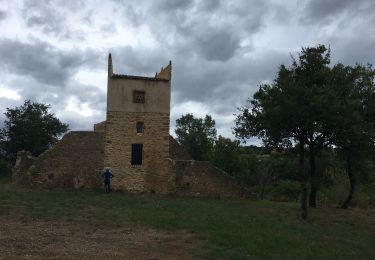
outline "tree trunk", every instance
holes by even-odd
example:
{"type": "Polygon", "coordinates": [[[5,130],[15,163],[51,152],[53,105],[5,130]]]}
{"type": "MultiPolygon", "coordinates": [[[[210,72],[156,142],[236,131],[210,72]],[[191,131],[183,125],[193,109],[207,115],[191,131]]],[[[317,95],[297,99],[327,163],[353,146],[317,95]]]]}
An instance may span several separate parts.
{"type": "Polygon", "coordinates": [[[304,169],[304,158],[305,154],[304,147],[304,143],[302,142],[300,142],[299,146],[299,165],[298,170],[299,168],[299,174],[301,177],[301,215],[302,219],[306,220],[308,216],[307,197],[307,185],[308,179],[304,169]]]}
{"type": "Polygon", "coordinates": [[[350,188],[348,196],[344,203],[341,206],[342,209],[347,209],[350,202],[352,200],[355,189],[356,181],[355,175],[353,174],[352,167],[351,157],[350,152],[347,157],[346,163],[347,165],[347,172],[349,179],[350,184],[350,188]]]}
{"type": "Polygon", "coordinates": [[[312,208],[316,208],[317,206],[316,202],[318,186],[317,178],[316,173],[315,154],[314,148],[313,145],[310,145],[309,149],[309,153],[310,171],[310,183],[311,189],[309,199],[309,207],[312,208]]]}

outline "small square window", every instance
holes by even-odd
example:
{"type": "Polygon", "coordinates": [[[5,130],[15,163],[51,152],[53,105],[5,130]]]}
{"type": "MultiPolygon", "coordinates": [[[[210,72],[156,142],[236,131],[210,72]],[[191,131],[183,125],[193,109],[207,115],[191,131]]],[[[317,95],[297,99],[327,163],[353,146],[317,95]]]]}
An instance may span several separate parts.
{"type": "Polygon", "coordinates": [[[141,134],[144,133],[144,127],[145,129],[144,124],[144,122],[138,122],[137,121],[136,126],[137,133],[141,134]]]}
{"type": "Polygon", "coordinates": [[[145,101],[145,92],[143,91],[133,91],[133,103],[144,103],[145,101]]]}

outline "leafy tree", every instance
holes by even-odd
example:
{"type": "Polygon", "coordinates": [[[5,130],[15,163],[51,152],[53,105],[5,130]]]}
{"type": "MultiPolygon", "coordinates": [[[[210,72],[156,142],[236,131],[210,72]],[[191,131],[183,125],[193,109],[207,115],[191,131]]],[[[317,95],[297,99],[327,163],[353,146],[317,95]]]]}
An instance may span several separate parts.
{"type": "Polygon", "coordinates": [[[241,171],[242,165],[240,158],[241,152],[240,142],[238,140],[232,141],[231,139],[223,137],[219,135],[218,139],[215,142],[211,158],[211,162],[216,166],[231,175],[234,175],[240,171],[241,171]]]}
{"type": "Polygon", "coordinates": [[[30,100],[26,100],[20,107],[12,108],[7,108],[5,124],[4,128],[1,131],[1,140],[2,148],[8,158],[14,159],[18,151],[23,150],[31,151],[32,155],[37,156],[57,142],[59,137],[68,130],[68,125],[63,123],[48,111],[51,106],[40,103],[32,102],[30,100]]]}
{"type": "Polygon", "coordinates": [[[215,121],[207,114],[204,119],[200,118],[196,118],[191,114],[187,114],[176,120],[176,127],[175,132],[177,136],[177,140],[190,154],[195,160],[209,160],[211,156],[212,151],[216,137],[215,121]]]}
{"type": "Polygon", "coordinates": [[[339,149],[339,153],[345,163],[346,172],[349,178],[350,188],[348,196],[344,203],[340,207],[347,208],[354,194],[357,180],[357,175],[363,167],[365,161],[374,151],[375,125],[375,87],[374,80],[375,72],[370,65],[366,66],[356,65],[355,67],[345,66],[338,64],[333,69],[333,87],[339,98],[335,103],[339,108],[339,112],[333,120],[336,126],[335,131],[335,144],[339,149]]]}
{"type": "Polygon", "coordinates": [[[239,108],[240,113],[237,115],[234,133],[244,140],[253,136],[258,136],[268,145],[289,147],[295,144],[299,155],[298,171],[301,178],[301,200],[302,218],[307,219],[307,203],[308,191],[307,186],[309,178],[304,169],[306,148],[309,148],[310,174],[312,196],[316,198],[315,157],[318,151],[332,143],[332,136],[329,130],[332,124],[328,115],[334,113],[330,107],[330,97],[333,93],[328,92],[329,86],[328,82],[330,70],[328,66],[330,62],[330,51],[323,45],[313,48],[302,48],[298,61],[294,60],[292,65],[289,69],[283,65],[280,66],[277,77],[273,84],[262,84],[251,100],[249,106],[239,108]]]}
{"type": "Polygon", "coordinates": [[[316,167],[316,158],[322,150],[333,144],[340,148],[346,160],[348,176],[351,180],[351,191],[354,187],[355,181],[353,177],[352,164],[353,159],[361,157],[362,152],[370,151],[374,144],[374,120],[375,116],[374,73],[370,66],[365,67],[357,65],[356,67],[344,66],[340,63],[330,68],[330,50],[323,45],[313,48],[303,48],[298,60],[294,60],[292,65],[289,69],[282,65],[273,84],[263,84],[250,100],[250,105],[240,108],[236,120],[235,134],[243,139],[255,136],[261,137],[268,146],[290,146],[294,143],[299,155],[299,175],[303,176],[301,184],[302,188],[301,205],[303,218],[307,218],[307,184],[309,178],[311,189],[308,203],[312,207],[316,207],[316,196],[319,184],[319,180],[316,167]],[[304,172],[305,152],[308,151],[310,179],[304,172]]]}

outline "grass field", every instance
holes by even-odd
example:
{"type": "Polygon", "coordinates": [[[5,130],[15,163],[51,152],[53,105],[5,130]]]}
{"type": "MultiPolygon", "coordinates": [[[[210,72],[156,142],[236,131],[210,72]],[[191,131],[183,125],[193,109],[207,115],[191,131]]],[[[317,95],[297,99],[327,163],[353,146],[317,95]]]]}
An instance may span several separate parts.
{"type": "Polygon", "coordinates": [[[7,221],[16,221],[26,223],[33,223],[33,221],[59,221],[92,227],[103,226],[115,229],[123,229],[129,227],[140,227],[153,228],[170,232],[190,232],[200,241],[194,247],[189,249],[194,257],[234,259],[375,259],[375,208],[342,210],[334,208],[322,208],[310,211],[308,222],[300,221],[298,203],[288,203],[239,199],[216,199],[169,196],[163,196],[152,194],[138,195],[116,192],[106,195],[99,191],[55,190],[32,189],[13,185],[2,180],[0,186],[0,223],[7,221]]]}

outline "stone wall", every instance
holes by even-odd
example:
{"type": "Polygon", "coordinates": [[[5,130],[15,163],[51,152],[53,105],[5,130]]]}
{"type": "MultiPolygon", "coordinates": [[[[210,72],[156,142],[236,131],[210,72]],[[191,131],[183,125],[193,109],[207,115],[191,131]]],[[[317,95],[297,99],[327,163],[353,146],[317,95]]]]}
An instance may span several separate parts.
{"type": "Polygon", "coordinates": [[[106,122],[107,121],[102,121],[102,122],[95,124],[94,125],[94,132],[100,132],[104,133],[105,132],[106,122]]]}
{"type": "Polygon", "coordinates": [[[100,173],[103,169],[104,145],[104,137],[103,133],[79,131],[74,132],[70,132],[63,137],[53,148],[41,154],[39,157],[31,159],[27,154],[22,154],[18,156],[16,164],[14,168],[14,176],[19,178],[23,175],[28,178],[34,183],[42,184],[49,187],[90,188],[97,188],[102,186],[102,182],[100,173]]]}
{"type": "MultiPolygon", "coordinates": [[[[135,192],[147,192],[154,191],[160,193],[174,193],[186,195],[217,197],[236,197],[243,196],[242,190],[235,179],[206,161],[197,161],[191,160],[191,156],[170,136],[163,137],[158,135],[158,130],[165,120],[158,122],[152,120],[146,126],[144,136],[137,136],[139,141],[145,143],[144,162],[143,166],[131,166],[130,161],[131,148],[122,145],[121,140],[105,144],[114,152],[110,159],[118,159],[111,162],[115,177],[112,182],[112,187],[116,189],[123,189],[135,192]],[[168,146],[160,147],[155,144],[163,140],[157,138],[169,139],[169,159],[164,159],[168,150],[168,146]]],[[[19,152],[15,166],[13,170],[13,175],[16,180],[28,179],[35,183],[50,187],[87,188],[102,188],[102,182],[100,172],[103,168],[104,148],[104,133],[92,132],[70,132],[50,150],[35,158],[31,156],[29,152],[19,152]]],[[[121,120],[121,116],[114,117],[122,122],[131,122],[140,118],[128,118],[123,115],[126,120],[121,120]]],[[[117,128],[128,127],[127,133],[136,134],[130,123],[117,128]]],[[[149,120],[142,114],[144,122],[149,120]]]]}
{"type": "Polygon", "coordinates": [[[169,180],[173,183],[170,185],[174,187],[174,191],[178,194],[215,197],[241,197],[244,195],[240,186],[234,178],[228,175],[223,171],[214,166],[210,163],[206,161],[182,160],[170,160],[170,171],[173,178],[169,180]]]}
{"type": "Polygon", "coordinates": [[[107,111],[105,153],[104,162],[105,166],[111,167],[115,176],[112,182],[113,189],[120,189],[137,192],[148,191],[155,191],[159,193],[167,193],[170,189],[167,181],[169,177],[168,165],[169,149],[169,113],[143,113],[107,111]],[[138,166],[131,165],[131,144],[138,144],[143,144],[143,158],[142,165],[138,166]],[[145,129],[143,134],[137,134],[136,125],[138,121],[144,122],[145,129]]]}
{"type": "Polygon", "coordinates": [[[170,135],[169,142],[169,158],[171,158],[173,160],[193,160],[193,159],[189,153],[171,136],[170,135]]]}

